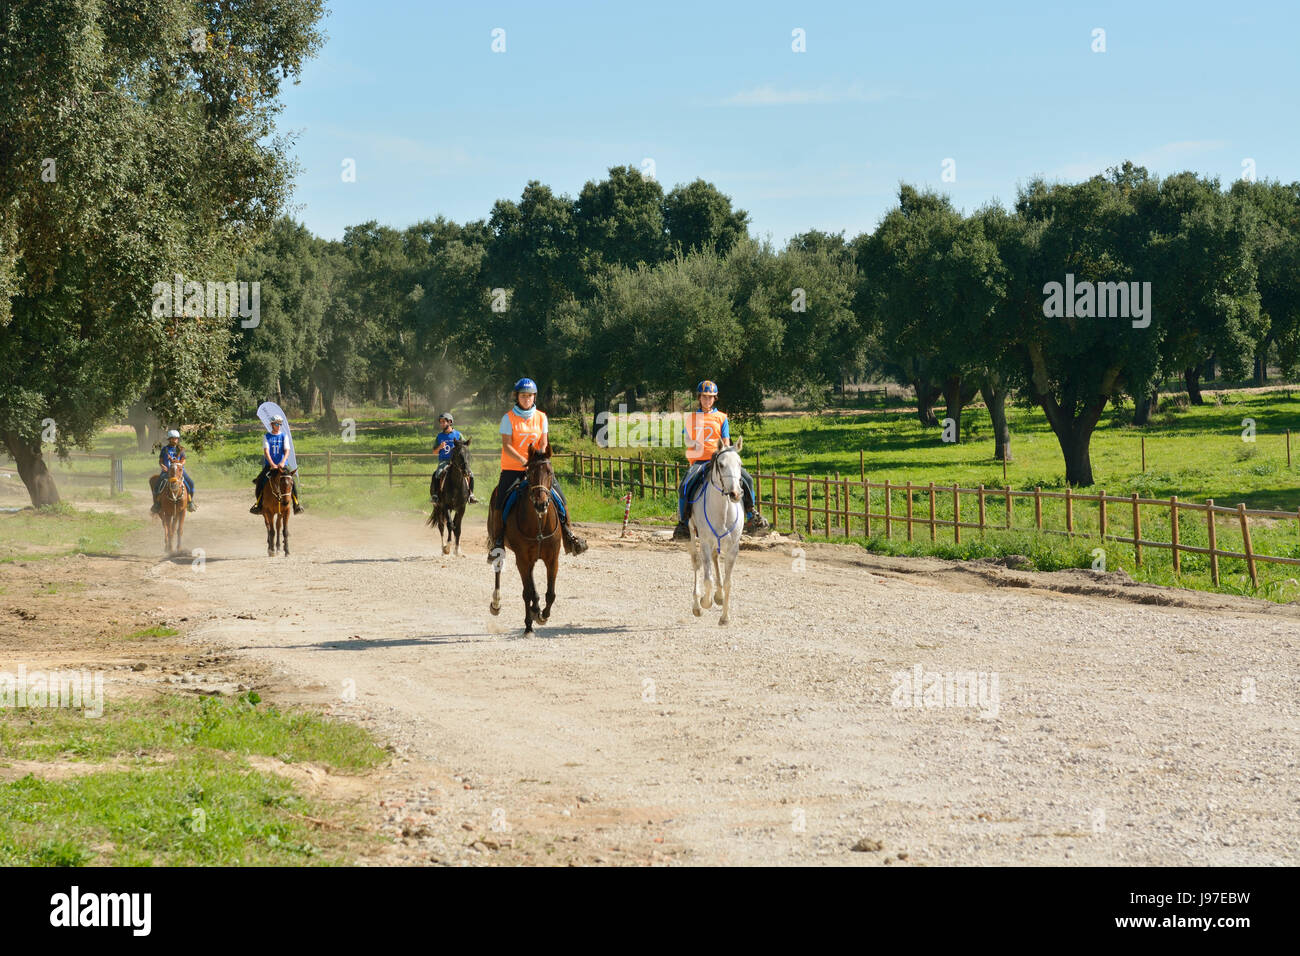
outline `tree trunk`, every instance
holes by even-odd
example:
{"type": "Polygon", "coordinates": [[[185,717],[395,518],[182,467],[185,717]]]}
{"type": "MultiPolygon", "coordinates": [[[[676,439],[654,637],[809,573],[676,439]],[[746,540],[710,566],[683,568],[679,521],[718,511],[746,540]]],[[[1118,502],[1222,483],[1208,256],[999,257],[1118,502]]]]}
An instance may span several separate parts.
{"type": "Polygon", "coordinates": [[[1138,396],[1135,400],[1134,424],[1138,426],[1145,426],[1149,424],[1151,417],[1158,409],[1158,391],[1154,386],[1149,394],[1138,396]]]}
{"type": "Polygon", "coordinates": [[[1269,341],[1266,339],[1261,348],[1254,356],[1254,369],[1253,380],[1256,387],[1267,385],[1267,362],[1269,345],[1269,341]]]}
{"type": "Polygon", "coordinates": [[[1189,403],[1193,405],[1203,405],[1204,403],[1200,388],[1201,367],[1193,366],[1184,369],[1184,379],[1188,393],[1189,399],[1189,403]]]}
{"type": "Polygon", "coordinates": [[[1006,390],[992,385],[985,385],[979,390],[989,411],[994,431],[995,450],[994,459],[998,461],[1013,461],[1009,445],[1011,439],[1005,406],[1007,395],[1006,390]]]}
{"type": "Polygon", "coordinates": [[[937,427],[939,423],[934,411],[934,405],[940,394],[940,390],[927,381],[915,380],[911,383],[916,395],[918,410],[918,418],[923,426],[932,427],[937,427]]]}
{"type": "Polygon", "coordinates": [[[585,439],[591,434],[588,427],[589,422],[586,416],[586,400],[585,396],[579,396],[577,410],[577,414],[580,430],[580,437],[585,439]]]}
{"type": "Polygon", "coordinates": [[[322,385],[321,390],[322,415],[320,421],[321,429],[339,430],[339,420],[335,406],[335,391],[333,387],[328,385],[322,385]]]}
{"type": "Polygon", "coordinates": [[[954,441],[959,444],[961,440],[961,417],[963,405],[962,396],[961,377],[954,375],[945,379],[943,392],[946,406],[945,418],[954,421],[954,441]]]}
{"type": "Polygon", "coordinates": [[[1058,433],[1057,437],[1065,458],[1067,483],[1072,486],[1092,486],[1094,481],[1090,458],[1090,442],[1096,421],[1095,417],[1089,424],[1087,416],[1074,422],[1064,434],[1058,433]]]}
{"type": "Polygon", "coordinates": [[[3,434],[5,446],[15,461],[20,476],[28,492],[33,506],[38,508],[59,503],[60,499],[56,484],[44,461],[39,441],[33,446],[27,444],[16,434],[6,430],[3,434]]]}

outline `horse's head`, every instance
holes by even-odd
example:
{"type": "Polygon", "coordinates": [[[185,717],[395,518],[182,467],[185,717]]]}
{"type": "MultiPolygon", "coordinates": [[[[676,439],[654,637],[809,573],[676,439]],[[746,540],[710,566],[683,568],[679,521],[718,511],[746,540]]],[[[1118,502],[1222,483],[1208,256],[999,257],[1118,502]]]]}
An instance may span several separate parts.
{"type": "Polygon", "coordinates": [[[741,473],[741,460],[738,447],[722,447],[715,452],[712,458],[710,467],[715,482],[722,492],[734,501],[740,501],[742,496],[741,473]]]}
{"type": "Polygon", "coordinates": [[[289,470],[282,468],[277,468],[272,471],[271,476],[274,482],[273,487],[280,497],[291,495],[293,487],[293,482],[298,469],[289,470]]]}
{"type": "Polygon", "coordinates": [[[551,454],[549,446],[545,452],[540,452],[535,448],[530,450],[525,476],[528,483],[530,500],[539,515],[545,515],[549,507],[551,498],[551,490],[554,480],[554,474],[551,462],[551,454]]]}
{"type": "Polygon", "coordinates": [[[452,461],[460,466],[461,470],[467,472],[469,469],[469,457],[467,449],[470,443],[470,438],[455,439],[452,455],[452,461]]]}
{"type": "Polygon", "coordinates": [[[174,460],[169,464],[168,471],[168,480],[170,488],[174,493],[183,483],[183,467],[180,461],[174,460]]]}

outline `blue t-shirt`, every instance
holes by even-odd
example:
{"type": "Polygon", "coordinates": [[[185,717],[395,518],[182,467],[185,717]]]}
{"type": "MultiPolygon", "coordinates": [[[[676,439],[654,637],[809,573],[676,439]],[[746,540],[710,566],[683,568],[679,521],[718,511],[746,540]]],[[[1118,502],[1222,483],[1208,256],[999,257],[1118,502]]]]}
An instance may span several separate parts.
{"type": "Polygon", "coordinates": [[[182,459],[185,457],[183,448],[178,445],[174,447],[168,444],[162,446],[160,454],[159,464],[163,470],[169,469],[170,465],[173,460],[182,459]]]}
{"type": "Polygon", "coordinates": [[[457,429],[453,429],[448,432],[441,432],[437,433],[435,443],[438,453],[440,462],[450,461],[454,446],[454,442],[463,438],[462,434],[457,429]]]}
{"type": "Polygon", "coordinates": [[[264,439],[272,461],[281,465],[284,461],[284,454],[285,436],[282,432],[281,434],[264,433],[264,439]]]}

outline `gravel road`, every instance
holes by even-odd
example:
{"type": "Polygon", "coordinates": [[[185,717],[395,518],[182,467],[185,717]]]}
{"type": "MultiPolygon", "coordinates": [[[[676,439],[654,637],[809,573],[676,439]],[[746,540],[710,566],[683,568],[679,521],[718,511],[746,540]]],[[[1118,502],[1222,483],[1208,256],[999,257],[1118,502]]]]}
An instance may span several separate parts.
{"type": "Polygon", "coordinates": [[[392,742],[412,768],[401,791],[379,797],[393,827],[407,832],[398,862],[558,861],[556,843],[582,841],[586,861],[718,864],[1296,864],[1300,818],[1297,766],[1300,608],[1150,588],[1100,589],[1090,572],[1038,575],[869,556],[856,549],[771,538],[743,550],[737,563],[731,625],[718,627],[716,608],[697,620],[690,613],[691,565],[685,549],[646,529],[621,542],[616,528],[588,526],[592,549],[562,563],[552,621],[525,639],[517,576],[508,562],[501,617],[490,617],[481,511],[465,533],[466,558],[444,557],[417,515],[368,520],[303,515],[292,522],[292,557],[267,559],[261,520],[247,514],[243,497],[211,492],[186,527],[186,548],[203,548],[205,564],[159,563],[149,571],[157,584],[183,587],[200,622],[192,636],[264,662],[392,742]]]}

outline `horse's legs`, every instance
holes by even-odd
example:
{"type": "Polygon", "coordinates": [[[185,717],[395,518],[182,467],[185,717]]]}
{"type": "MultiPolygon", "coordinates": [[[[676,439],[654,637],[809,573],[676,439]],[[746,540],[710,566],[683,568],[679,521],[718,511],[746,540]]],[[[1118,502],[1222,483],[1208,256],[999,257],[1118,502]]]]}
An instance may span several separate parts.
{"type": "Polygon", "coordinates": [[[555,588],[555,583],[558,573],[559,555],[557,547],[554,553],[545,557],[547,579],[546,602],[539,615],[539,621],[544,624],[548,621],[556,595],[555,588]]]}
{"type": "Polygon", "coordinates": [[[283,552],[286,557],[289,555],[289,544],[288,546],[289,537],[288,524],[289,522],[288,511],[281,513],[280,520],[280,531],[281,545],[283,552]]]}
{"type": "Polygon", "coordinates": [[[534,633],[533,620],[538,611],[537,593],[533,579],[533,562],[526,559],[525,555],[520,552],[517,556],[517,566],[523,583],[523,598],[525,609],[525,633],[534,633]]]}
{"type": "Polygon", "coordinates": [[[444,504],[440,501],[435,507],[436,522],[439,534],[442,553],[446,555],[450,553],[451,547],[451,521],[444,504]]]}
{"type": "Polygon", "coordinates": [[[175,541],[175,551],[178,552],[182,551],[182,545],[183,527],[185,519],[186,509],[188,506],[188,498],[181,503],[179,513],[176,518],[175,541]]]}
{"type": "MultiPolygon", "coordinates": [[[[693,567],[692,612],[697,617],[702,615],[701,605],[700,584],[701,567],[702,563],[700,551],[701,541],[692,522],[690,526],[691,535],[690,550],[693,567]]],[[[707,581],[705,592],[707,596],[707,581]]]]}
{"type": "Polygon", "coordinates": [[[268,557],[273,557],[275,554],[275,546],[276,542],[275,535],[274,515],[264,504],[263,509],[265,517],[267,540],[268,557]]]}
{"type": "Polygon", "coordinates": [[[454,533],[454,549],[456,556],[464,556],[461,550],[460,545],[462,523],[464,512],[463,504],[458,510],[455,516],[454,524],[449,530],[454,533]]]}
{"type": "Polygon", "coordinates": [[[718,542],[718,547],[713,550],[712,559],[712,565],[714,573],[714,584],[713,603],[722,605],[724,601],[723,576],[719,560],[718,550],[721,546],[722,542],[718,542]]]}
{"type": "Polygon", "coordinates": [[[727,554],[724,559],[725,573],[723,587],[722,613],[719,621],[719,625],[726,625],[729,620],[729,612],[732,589],[732,574],[738,551],[738,540],[734,546],[729,545],[727,554]]]}
{"type": "Polygon", "coordinates": [[[500,596],[500,582],[501,572],[499,566],[495,572],[494,588],[493,593],[492,600],[489,607],[491,614],[495,616],[499,614],[501,605],[500,596]]]}

